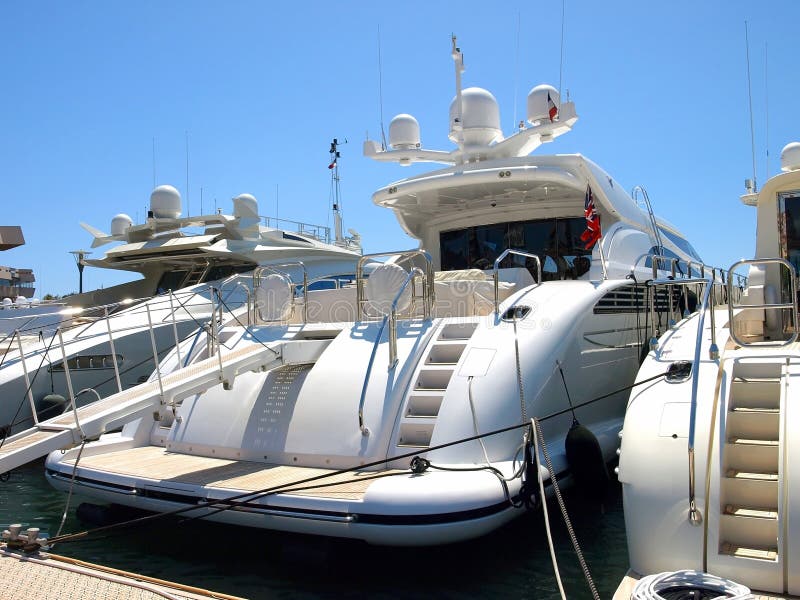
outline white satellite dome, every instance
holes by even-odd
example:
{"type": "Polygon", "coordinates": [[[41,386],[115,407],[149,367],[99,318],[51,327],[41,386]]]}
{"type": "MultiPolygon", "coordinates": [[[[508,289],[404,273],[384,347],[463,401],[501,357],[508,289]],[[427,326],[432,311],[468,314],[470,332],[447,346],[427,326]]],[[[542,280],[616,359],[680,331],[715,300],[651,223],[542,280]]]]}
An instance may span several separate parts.
{"type": "Polygon", "coordinates": [[[394,149],[415,149],[420,147],[420,129],[418,121],[412,115],[406,114],[399,114],[393,118],[389,125],[389,144],[394,149]]]}
{"type": "Polygon", "coordinates": [[[233,216],[241,218],[258,218],[258,203],[255,197],[250,194],[241,194],[233,198],[233,216]]]}
{"type": "Polygon", "coordinates": [[[128,228],[134,224],[130,216],[121,213],[114,216],[111,222],[111,235],[116,236],[124,235],[128,228]]]}
{"type": "Polygon", "coordinates": [[[560,95],[557,89],[551,85],[544,84],[533,87],[527,97],[527,121],[533,125],[543,122],[550,122],[550,111],[551,107],[547,96],[558,110],[560,106],[560,95]]]}
{"type": "Polygon", "coordinates": [[[162,185],[155,188],[151,194],[150,199],[150,208],[155,218],[179,218],[182,211],[180,194],[176,188],[170,185],[162,185]]]}
{"type": "Polygon", "coordinates": [[[800,142],[793,142],[786,145],[781,152],[781,170],[785,172],[800,170],[800,142]]]}
{"type": "Polygon", "coordinates": [[[13,301],[9,298],[7,297],[2,299],[2,306],[5,307],[10,307],[13,303],[13,301]]]}
{"type": "Polygon", "coordinates": [[[36,297],[32,297],[34,298],[31,298],[30,303],[33,305],[37,305],[40,303],[40,299],[36,297]]]}
{"type": "Polygon", "coordinates": [[[17,296],[15,303],[18,306],[27,306],[29,302],[27,298],[23,296],[17,296]]]}
{"type": "MultiPolygon", "coordinates": [[[[466,145],[470,146],[477,145],[486,146],[502,137],[502,132],[500,125],[499,106],[494,96],[488,91],[482,88],[472,87],[462,90],[462,116],[463,138],[466,145]]],[[[449,138],[454,142],[458,142],[458,135],[453,126],[457,117],[457,96],[450,104],[450,129],[449,138]]]]}

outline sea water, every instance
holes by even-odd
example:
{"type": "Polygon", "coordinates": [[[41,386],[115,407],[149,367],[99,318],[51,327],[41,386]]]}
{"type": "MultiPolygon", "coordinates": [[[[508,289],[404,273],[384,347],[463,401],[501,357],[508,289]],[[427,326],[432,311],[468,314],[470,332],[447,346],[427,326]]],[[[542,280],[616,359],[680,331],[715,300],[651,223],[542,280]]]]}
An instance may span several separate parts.
{"type": "MultiPolygon", "coordinates": [[[[560,598],[548,545],[541,509],[526,514],[490,535],[459,544],[422,548],[384,548],[351,541],[292,535],[171,517],[154,520],[150,524],[106,532],[56,546],[52,552],[150,576],[256,600],[279,598],[369,598],[374,600],[396,598],[503,598],[543,600],[560,598]]],[[[577,491],[567,490],[564,495],[567,511],[601,599],[610,598],[627,569],[628,562],[620,486],[614,481],[603,507],[580,498],[577,491]]],[[[53,536],[60,524],[68,495],[52,489],[45,479],[42,460],[14,471],[6,482],[0,482],[0,526],[20,522],[53,536]]],[[[548,503],[555,554],[567,597],[573,600],[592,597],[556,501],[548,503]]],[[[72,497],[62,533],[80,532],[96,526],[79,520],[75,508],[89,500],[76,494],[72,497]]]]}

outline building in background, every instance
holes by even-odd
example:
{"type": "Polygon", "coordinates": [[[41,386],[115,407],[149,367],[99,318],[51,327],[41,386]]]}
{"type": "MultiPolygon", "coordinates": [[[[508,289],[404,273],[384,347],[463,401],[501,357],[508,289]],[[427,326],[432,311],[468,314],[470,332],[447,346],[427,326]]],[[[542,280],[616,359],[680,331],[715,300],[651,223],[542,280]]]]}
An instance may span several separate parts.
{"type": "MultiPolygon", "coordinates": [[[[24,269],[0,266],[0,300],[7,298],[14,300],[19,297],[32,298],[35,291],[34,283],[35,279],[32,269],[24,269]]],[[[8,250],[23,245],[25,241],[20,226],[0,226],[0,251],[8,250]]]]}

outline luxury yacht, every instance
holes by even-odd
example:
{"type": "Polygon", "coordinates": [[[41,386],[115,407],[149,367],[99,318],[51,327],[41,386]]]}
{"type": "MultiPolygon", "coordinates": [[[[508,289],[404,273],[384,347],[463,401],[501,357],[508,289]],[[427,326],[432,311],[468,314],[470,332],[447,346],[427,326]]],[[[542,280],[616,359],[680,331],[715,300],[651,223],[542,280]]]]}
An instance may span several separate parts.
{"type": "Polygon", "coordinates": [[[88,265],[108,269],[119,269],[139,273],[143,277],[131,282],[69,297],[60,311],[32,318],[0,340],[0,432],[26,430],[39,417],[52,417],[73,404],[80,406],[145,381],[165,354],[183,339],[206,326],[212,318],[245,319],[247,299],[252,293],[252,271],[259,265],[302,263],[306,277],[315,285],[337,285],[336,277],[352,278],[361,254],[358,237],[343,237],[337,225],[337,238],[331,239],[329,228],[285,221],[279,225],[295,225],[295,231],[260,224],[270,219],[259,216],[256,198],[245,193],[233,199],[233,213],[181,218],[181,196],[173,186],[158,186],[151,195],[147,222],[135,226],[126,214],[114,216],[109,235],[84,224],[94,237],[93,247],[122,241],[95,261],[80,257],[88,265]]]}
{"type": "MultiPolygon", "coordinates": [[[[392,183],[374,193],[374,203],[390,209],[420,249],[362,257],[352,286],[292,294],[296,282],[289,273],[257,272],[253,326],[230,325],[165,359],[149,381],[119,399],[131,408],[122,429],[74,449],[48,455],[46,476],[58,490],[71,487],[90,498],[156,511],[191,510],[190,514],[247,526],[361,539],[374,544],[407,545],[442,544],[484,535],[541,501],[537,478],[550,493],[552,477],[533,463],[531,417],[536,417],[558,479],[581,473],[602,483],[607,477],[606,464],[616,453],[627,393],[621,389],[633,382],[653,319],[663,328],[680,303],[664,294],[649,296],[643,281],[656,275],[680,278],[699,268],[699,258],[679,232],[641,205],[602,169],[581,155],[528,156],[535,148],[569,131],[578,119],[573,102],[562,102],[556,88],[538,85],[528,94],[528,126],[504,139],[495,98],[483,88],[461,89],[462,54],[453,43],[457,93],[450,109],[451,152],[422,149],[416,119],[401,114],[390,123],[388,149],[367,140],[364,154],[378,161],[444,163],[446,167],[392,183]],[[577,427],[593,442],[594,453],[579,451],[568,458],[564,439],[577,427]],[[379,261],[367,277],[365,265],[379,261]]],[[[41,452],[81,442],[69,415],[57,423],[67,429],[41,440],[39,431],[13,439],[0,450],[0,472],[41,452]]],[[[89,439],[120,419],[102,411],[82,418],[83,434],[89,439]]]]}
{"type": "Polygon", "coordinates": [[[725,290],[704,281],[701,310],[666,331],[643,362],[636,381],[655,380],[631,392],[624,424],[619,470],[622,486],[631,572],[618,590],[616,598],[640,597],[659,598],[635,594],[642,590],[695,590],[695,597],[750,597],[796,597],[800,595],[800,441],[792,424],[797,407],[792,404],[800,376],[800,349],[798,345],[797,272],[800,265],[800,142],[786,145],[781,156],[782,173],[771,178],[759,193],[750,188],[741,200],[757,210],[756,258],[737,262],[729,270],[725,290]],[[738,286],[735,273],[747,274],[747,286],[738,286]]]}

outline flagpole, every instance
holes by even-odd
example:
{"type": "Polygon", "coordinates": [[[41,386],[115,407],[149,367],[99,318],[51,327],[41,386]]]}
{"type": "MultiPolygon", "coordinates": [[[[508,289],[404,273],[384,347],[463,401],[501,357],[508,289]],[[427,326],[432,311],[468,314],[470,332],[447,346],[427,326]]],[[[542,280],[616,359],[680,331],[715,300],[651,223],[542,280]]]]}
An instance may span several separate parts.
{"type": "Polygon", "coordinates": [[[599,251],[603,276],[603,280],[607,280],[608,278],[607,270],[606,265],[606,261],[602,245],[602,241],[603,239],[601,235],[597,242],[597,246],[599,251]]]}

